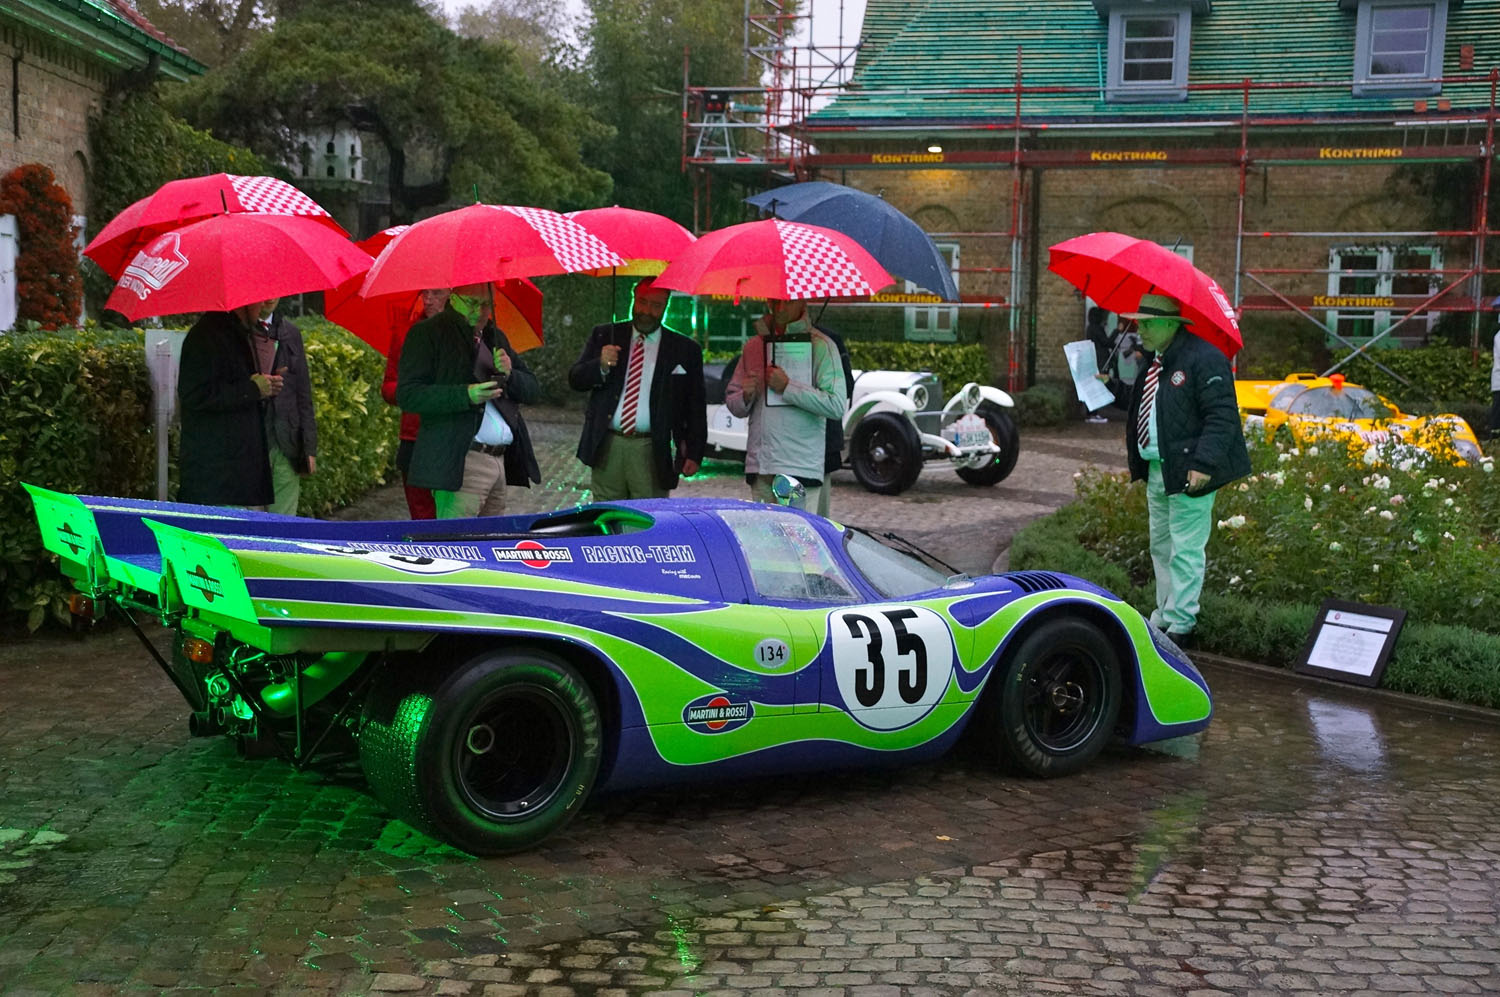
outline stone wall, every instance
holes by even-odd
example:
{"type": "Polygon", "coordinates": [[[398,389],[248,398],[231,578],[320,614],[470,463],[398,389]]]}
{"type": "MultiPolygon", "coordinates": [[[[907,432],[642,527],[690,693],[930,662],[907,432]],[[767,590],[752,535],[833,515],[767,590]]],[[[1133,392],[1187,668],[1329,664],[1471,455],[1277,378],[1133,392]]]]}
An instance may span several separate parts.
{"type": "Polygon", "coordinates": [[[8,28],[0,28],[0,174],[27,163],[41,163],[52,169],[73,200],[75,214],[88,215],[88,118],[97,108],[110,80],[102,69],[37,35],[8,28]]]}

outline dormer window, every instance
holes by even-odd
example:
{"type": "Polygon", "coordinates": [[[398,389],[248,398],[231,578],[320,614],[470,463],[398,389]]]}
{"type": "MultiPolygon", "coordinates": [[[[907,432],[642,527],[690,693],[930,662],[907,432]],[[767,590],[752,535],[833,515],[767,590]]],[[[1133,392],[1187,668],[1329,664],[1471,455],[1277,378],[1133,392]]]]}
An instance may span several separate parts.
{"type": "Polygon", "coordinates": [[[1353,94],[1358,95],[1425,95],[1440,93],[1448,0],[1428,0],[1421,2],[1406,0],[1358,0],[1353,94]]]}
{"type": "Polygon", "coordinates": [[[1113,7],[1109,11],[1108,99],[1112,101],[1179,101],[1186,100],[1192,14],[1187,4],[1175,5],[1156,3],[1113,7]]]}

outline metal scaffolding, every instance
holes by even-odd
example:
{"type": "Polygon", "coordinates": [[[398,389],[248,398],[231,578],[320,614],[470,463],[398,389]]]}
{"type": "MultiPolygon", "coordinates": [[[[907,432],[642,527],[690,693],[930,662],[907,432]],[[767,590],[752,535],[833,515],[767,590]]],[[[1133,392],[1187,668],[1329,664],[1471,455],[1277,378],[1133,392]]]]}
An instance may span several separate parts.
{"type": "MultiPolygon", "coordinates": [[[[754,55],[768,66],[759,102],[746,102],[739,127],[764,134],[760,149],[738,149],[732,158],[686,154],[708,123],[688,111],[706,106],[713,88],[687,86],[690,68],[685,61],[683,169],[694,174],[695,191],[706,191],[715,172],[756,188],[816,177],[838,178],[854,170],[1004,170],[1010,178],[1009,228],[1003,231],[931,233],[970,243],[1007,246],[1001,265],[956,268],[989,283],[985,293],[966,293],[959,307],[1002,308],[1009,315],[1006,383],[1013,390],[1034,379],[1035,301],[1025,279],[1046,265],[1034,240],[1039,202],[1032,179],[1038,170],[1223,167],[1236,183],[1233,302],[1238,314],[1273,311],[1301,315],[1332,339],[1359,351],[1433,313],[1464,312],[1471,315],[1470,344],[1477,359],[1482,315],[1496,310],[1485,294],[1486,278],[1500,272],[1486,263],[1490,239],[1497,236],[1488,201],[1494,166],[1500,69],[1440,79],[1441,86],[1488,85],[1488,102],[1481,108],[1453,109],[1447,99],[1414,100],[1410,110],[1357,115],[1292,115],[1256,111],[1257,102],[1289,90],[1347,92],[1353,81],[1241,81],[1236,84],[1188,84],[1187,93],[1239,92],[1240,113],[1204,119],[1155,117],[1061,126],[1026,116],[1051,101],[1096,93],[1093,87],[1026,86],[1023,51],[1016,49],[1015,85],[932,92],[1002,97],[1014,106],[1010,118],[936,127],[963,147],[864,152],[821,152],[817,144],[851,129],[808,122],[809,109],[839,92],[831,76],[818,80],[788,29],[797,16],[783,11],[754,18],[747,0],[747,39],[752,27],[769,41],[754,55]],[[1376,165],[1472,163],[1478,175],[1470,227],[1456,230],[1396,231],[1248,231],[1246,224],[1247,185],[1252,170],[1286,166],[1347,166],[1353,163],[1376,165]],[[1246,246],[1281,240],[1407,240],[1424,239],[1466,240],[1468,260],[1461,266],[1401,268],[1402,276],[1428,276],[1442,287],[1423,294],[1345,295],[1332,291],[1346,281],[1357,283],[1372,271],[1351,267],[1259,267],[1246,265],[1246,246]],[[1351,337],[1313,312],[1370,307],[1372,302],[1396,319],[1370,336],[1351,337]],[[1324,281],[1331,293],[1296,293],[1275,286],[1278,280],[1324,281]],[[1161,137],[1191,129],[1202,134],[1194,143],[1156,143],[1161,137]],[[1028,348],[1021,349],[1022,324],[1029,321],[1028,348]]],[[[698,215],[705,198],[695,196],[694,218],[700,232],[712,226],[712,219],[698,215]]],[[[841,72],[849,73],[856,46],[836,60],[841,72]]],[[[787,6],[765,0],[766,8],[787,6]]]]}

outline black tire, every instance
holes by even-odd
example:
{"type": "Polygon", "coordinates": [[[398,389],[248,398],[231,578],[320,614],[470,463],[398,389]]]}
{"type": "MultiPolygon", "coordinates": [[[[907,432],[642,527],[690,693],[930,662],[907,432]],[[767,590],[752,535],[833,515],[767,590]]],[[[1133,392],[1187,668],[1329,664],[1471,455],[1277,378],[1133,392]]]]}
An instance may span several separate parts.
{"type": "Polygon", "coordinates": [[[975,410],[985,421],[994,442],[1000,449],[992,461],[980,467],[961,467],[956,470],[959,477],[967,483],[978,486],[993,486],[1006,478],[1014,469],[1019,453],[1019,434],[1012,416],[999,406],[987,402],[982,404],[975,410]]]}
{"type": "Polygon", "coordinates": [[[909,420],[895,413],[878,412],[867,415],[858,422],[851,437],[849,449],[849,462],[856,478],[865,489],[878,494],[898,494],[911,486],[919,475],[924,457],[918,432],[909,420]]]}
{"type": "Polygon", "coordinates": [[[1085,767],[1106,745],[1116,726],[1122,702],[1121,669],[1112,643],[1094,624],[1075,618],[1059,618],[1047,621],[1029,634],[997,666],[996,680],[985,694],[983,722],[999,757],[1021,772],[1044,778],[1071,774],[1085,767]]]}
{"type": "Polygon", "coordinates": [[[578,812],[595,782],[601,755],[601,722],[593,693],[578,672],[564,660],[540,650],[484,653],[448,671],[428,672],[429,661],[407,662],[378,675],[365,706],[360,736],[361,763],[374,794],[396,815],[436,837],[476,855],[497,855],[528,849],[563,827],[578,812]]]}

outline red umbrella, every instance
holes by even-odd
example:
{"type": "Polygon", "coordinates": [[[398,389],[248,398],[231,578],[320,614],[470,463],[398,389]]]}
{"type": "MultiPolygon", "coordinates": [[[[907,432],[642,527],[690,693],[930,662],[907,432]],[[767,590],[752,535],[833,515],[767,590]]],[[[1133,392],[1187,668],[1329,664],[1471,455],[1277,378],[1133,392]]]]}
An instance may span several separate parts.
{"type": "Polygon", "coordinates": [[[328,289],[368,269],[372,261],[368,254],[323,224],[305,217],[255,213],[223,214],[167,232],[138,252],[127,265],[105,306],[130,318],[232,309],[246,304],[298,293],[328,289]]]}
{"type": "Polygon", "coordinates": [[[466,286],[511,278],[578,272],[625,265],[622,258],[576,222],[559,213],[535,207],[476,204],[421,220],[396,235],[382,252],[370,270],[361,293],[367,297],[403,291],[466,286]]]}
{"type": "Polygon", "coordinates": [[[1228,357],[1233,357],[1243,345],[1233,306],[1219,284],[1185,258],[1156,243],[1113,232],[1096,232],[1051,245],[1048,269],[1067,280],[1102,307],[1118,313],[1136,310],[1144,293],[1165,294],[1179,302],[1190,331],[1216,346],[1228,357]]]}
{"type": "Polygon", "coordinates": [[[690,293],[793,300],[867,296],[895,282],[891,275],[865,250],[849,237],[830,229],[777,219],[744,223],[707,233],[682,251],[655,281],[656,285],[690,293]]]}
{"type": "Polygon", "coordinates": [[[694,236],[680,224],[661,214],[616,206],[571,212],[567,216],[599,238],[626,260],[625,266],[595,271],[594,276],[648,276],[660,274],[677,254],[694,242],[694,236]]]}
{"type": "MultiPolygon", "coordinates": [[[[365,298],[358,293],[365,277],[360,273],[324,294],[324,313],[326,318],[344,327],[383,354],[388,351],[394,331],[404,331],[422,315],[421,291],[408,291],[365,298]]],[[[513,348],[520,352],[542,345],[542,291],[523,277],[492,283],[488,292],[483,288],[464,288],[465,293],[494,294],[495,323],[505,333],[513,348]]],[[[408,226],[395,226],[357,243],[358,247],[375,256],[408,226]]]]}
{"type": "Polygon", "coordinates": [[[169,181],[154,193],[128,206],[84,248],[85,253],[116,280],[137,251],[160,235],[187,224],[224,213],[257,212],[313,218],[346,239],[349,234],[317,203],[292,185],[273,177],[220,174],[169,181]]]}

